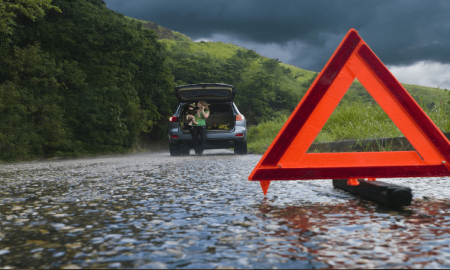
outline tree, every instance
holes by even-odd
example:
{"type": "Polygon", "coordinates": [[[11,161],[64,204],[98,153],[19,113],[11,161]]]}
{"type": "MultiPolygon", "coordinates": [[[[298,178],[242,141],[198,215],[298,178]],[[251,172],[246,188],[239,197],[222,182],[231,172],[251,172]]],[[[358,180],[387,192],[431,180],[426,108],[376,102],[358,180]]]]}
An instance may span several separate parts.
{"type": "Polygon", "coordinates": [[[71,155],[80,152],[80,143],[74,139],[71,131],[64,119],[63,99],[60,93],[66,85],[84,83],[76,79],[83,76],[76,74],[76,63],[66,61],[58,64],[51,55],[40,50],[39,46],[34,45],[21,49],[15,49],[13,55],[4,62],[5,71],[9,79],[0,84],[0,159],[11,160],[18,158],[30,158],[38,156],[49,156],[57,154],[71,155]]]}
{"type": "Polygon", "coordinates": [[[269,102],[273,102],[275,98],[275,93],[273,89],[274,76],[263,70],[257,70],[256,72],[247,77],[239,87],[240,91],[239,95],[236,95],[235,101],[238,107],[246,117],[248,122],[250,125],[259,123],[262,120],[271,116],[274,112],[269,102]]]}
{"type": "MultiPolygon", "coordinates": [[[[29,158],[35,156],[68,155],[89,152],[110,152],[125,151],[138,141],[141,135],[164,130],[165,117],[172,105],[173,99],[170,94],[173,87],[173,78],[165,63],[165,55],[154,31],[143,29],[141,24],[127,19],[121,14],[108,10],[102,0],[56,0],[49,6],[50,1],[35,1],[36,12],[23,11],[27,16],[19,14],[7,15],[15,20],[12,24],[8,19],[9,25],[15,29],[7,42],[2,42],[3,46],[0,62],[0,130],[0,148],[7,150],[8,156],[0,157],[0,159],[29,158]],[[54,7],[48,10],[46,16],[39,13],[39,8],[54,7]]],[[[34,1],[14,1],[9,10],[21,10],[22,4],[34,1]]]]}
{"type": "Polygon", "coordinates": [[[0,0],[0,35],[2,35],[2,42],[9,43],[11,42],[10,37],[13,33],[16,25],[15,19],[21,15],[26,17],[34,21],[38,18],[41,18],[45,16],[45,11],[48,9],[52,9],[56,11],[60,11],[58,7],[50,4],[53,0],[7,0],[5,3],[5,0],[0,0]]]}

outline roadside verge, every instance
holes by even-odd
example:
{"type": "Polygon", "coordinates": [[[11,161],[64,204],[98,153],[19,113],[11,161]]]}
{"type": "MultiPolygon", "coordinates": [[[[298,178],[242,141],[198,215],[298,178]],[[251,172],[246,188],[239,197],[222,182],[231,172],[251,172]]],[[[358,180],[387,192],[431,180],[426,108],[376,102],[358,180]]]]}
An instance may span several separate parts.
{"type": "MultiPolygon", "coordinates": [[[[394,137],[392,138],[384,138],[361,140],[346,140],[334,142],[320,143],[313,143],[308,151],[310,153],[318,152],[319,153],[346,152],[361,152],[384,151],[402,151],[415,150],[405,137],[394,137]]],[[[450,140],[450,131],[443,134],[450,140]]]]}

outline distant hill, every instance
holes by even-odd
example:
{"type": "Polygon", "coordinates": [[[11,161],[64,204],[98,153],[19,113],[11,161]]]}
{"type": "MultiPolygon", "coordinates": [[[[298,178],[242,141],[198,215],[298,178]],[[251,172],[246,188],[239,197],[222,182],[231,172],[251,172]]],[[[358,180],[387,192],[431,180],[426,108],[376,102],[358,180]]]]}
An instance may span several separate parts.
{"type": "MultiPolygon", "coordinates": [[[[134,18],[126,17],[129,19],[138,21],[143,24],[143,28],[155,30],[160,37],[160,42],[164,43],[170,46],[172,44],[184,42],[191,52],[201,51],[206,52],[216,57],[226,59],[231,57],[235,54],[237,50],[249,50],[247,49],[230,43],[216,42],[207,42],[205,41],[195,42],[189,37],[183,34],[164,27],[157,24],[157,23],[134,19],[134,18]]],[[[299,82],[302,83],[309,80],[317,74],[317,72],[307,70],[291,65],[283,63],[279,64],[285,68],[290,69],[299,82]]],[[[266,57],[261,56],[262,59],[270,59],[266,57]]]]}
{"type": "Polygon", "coordinates": [[[124,16],[128,19],[137,21],[142,23],[143,24],[142,28],[148,29],[155,30],[160,37],[160,39],[165,39],[179,41],[188,41],[192,42],[191,38],[185,35],[159,25],[157,23],[140,20],[124,16]]]}
{"type": "MultiPolygon", "coordinates": [[[[283,63],[275,59],[271,59],[260,55],[256,52],[230,43],[201,41],[195,42],[187,36],[150,22],[141,21],[144,27],[155,30],[161,38],[157,40],[166,47],[169,64],[177,85],[210,81],[215,81],[233,84],[241,92],[234,100],[247,119],[249,127],[249,148],[256,153],[264,153],[292,111],[306,92],[318,73],[283,63]],[[244,63],[245,68],[238,67],[244,63]],[[242,55],[250,56],[242,58],[242,55]],[[229,79],[234,77],[235,81],[229,79]],[[215,76],[221,74],[225,76],[215,76]]],[[[316,138],[316,142],[338,141],[344,139],[364,139],[401,136],[402,134],[359,81],[355,79],[325,126],[316,138]]],[[[445,132],[450,130],[449,109],[448,103],[450,97],[447,91],[442,89],[406,84],[402,84],[440,129],[445,132]]]]}
{"type": "MultiPolygon", "coordinates": [[[[141,20],[137,20],[141,22],[144,28],[155,30],[160,37],[159,41],[169,46],[183,44],[184,48],[189,50],[191,52],[205,52],[217,58],[227,59],[231,57],[239,50],[249,50],[230,43],[216,42],[207,42],[205,41],[195,42],[189,37],[183,34],[161,26],[155,23],[141,20]]],[[[437,88],[406,84],[402,84],[408,91],[421,105],[430,108],[434,106],[437,101],[444,102],[448,101],[449,97],[447,91],[437,88]]],[[[374,101],[361,84],[360,84],[356,78],[345,99],[350,102],[358,100],[369,102],[374,101]]],[[[299,83],[312,82],[312,79],[319,73],[312,71],[306,70],[295,66],[283,63],[280,63],[281,66],[290,70],[299,83]]],[[[253,64],[254,69],[258,68],[263,60],[268,58],[261,55],[253,64]]],[[[128,19],[136,20],[132,18],[128,19]]]]}
{"type": "MultiPolygon", "coordinates": [[[[192,52],[202,51],[210,54],[216,57],[226,59],[231,57],[239,50],[249,50],[247,49],[230,43],[216,42],[207,42],[203,41],[195,42],[191,41],[183,41],[188,48],[192,52]]],[[[313,77],[318,73],[316,72],[307,70],[299,68],[298,67],[283,63],[279,64],[284,67],[291,70],[291,71],[300,83],[307,81],[313,77]]],[[[180,43],[180,41],[175,39],[161,39],[160,41],[170,46],[171,44],[180,43]]],[[[258,63],[268,58],[260,55],[258,63]]],[[[254,64],[257,65],[257,63],[254,64]]]]}

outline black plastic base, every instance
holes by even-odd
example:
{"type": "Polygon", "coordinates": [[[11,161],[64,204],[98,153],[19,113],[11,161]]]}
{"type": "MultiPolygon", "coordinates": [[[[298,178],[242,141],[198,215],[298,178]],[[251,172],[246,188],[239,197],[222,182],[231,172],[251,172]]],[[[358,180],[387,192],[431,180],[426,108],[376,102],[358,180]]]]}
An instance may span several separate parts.
{"type": "Polygon", "coordinates": [[[376,202],[391,206],[407,206],[411,205],[412,197],[413,197],[411,188],[387,183],[379,181],[369,181],[363,180],[358,179],[360,185],[356,186],[347,186],[347,179],[338,179],[333,181],[333,186],[356,195],[361,196],[376,202]]]}

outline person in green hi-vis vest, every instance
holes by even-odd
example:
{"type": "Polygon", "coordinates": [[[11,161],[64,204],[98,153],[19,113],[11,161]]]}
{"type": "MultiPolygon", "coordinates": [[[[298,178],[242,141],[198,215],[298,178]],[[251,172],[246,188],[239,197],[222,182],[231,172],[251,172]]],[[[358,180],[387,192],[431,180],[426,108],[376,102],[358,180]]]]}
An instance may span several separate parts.
{"type": "Polygon", "coordinates": [[[193,139],[193,145],[196,155],[204,155],[204,151],[206,140],[206,130],[207,132],[206,123],[206,119],[210,116],[208,104],[204,100],[200,100],[197,105],[198,109],[195,114],[195,118],[192,123],[193,123],[193,127],[190,131],[191,135],[193,139]],[[200,134],[200,143],[198,138],[198,134],[200,134]]]}

